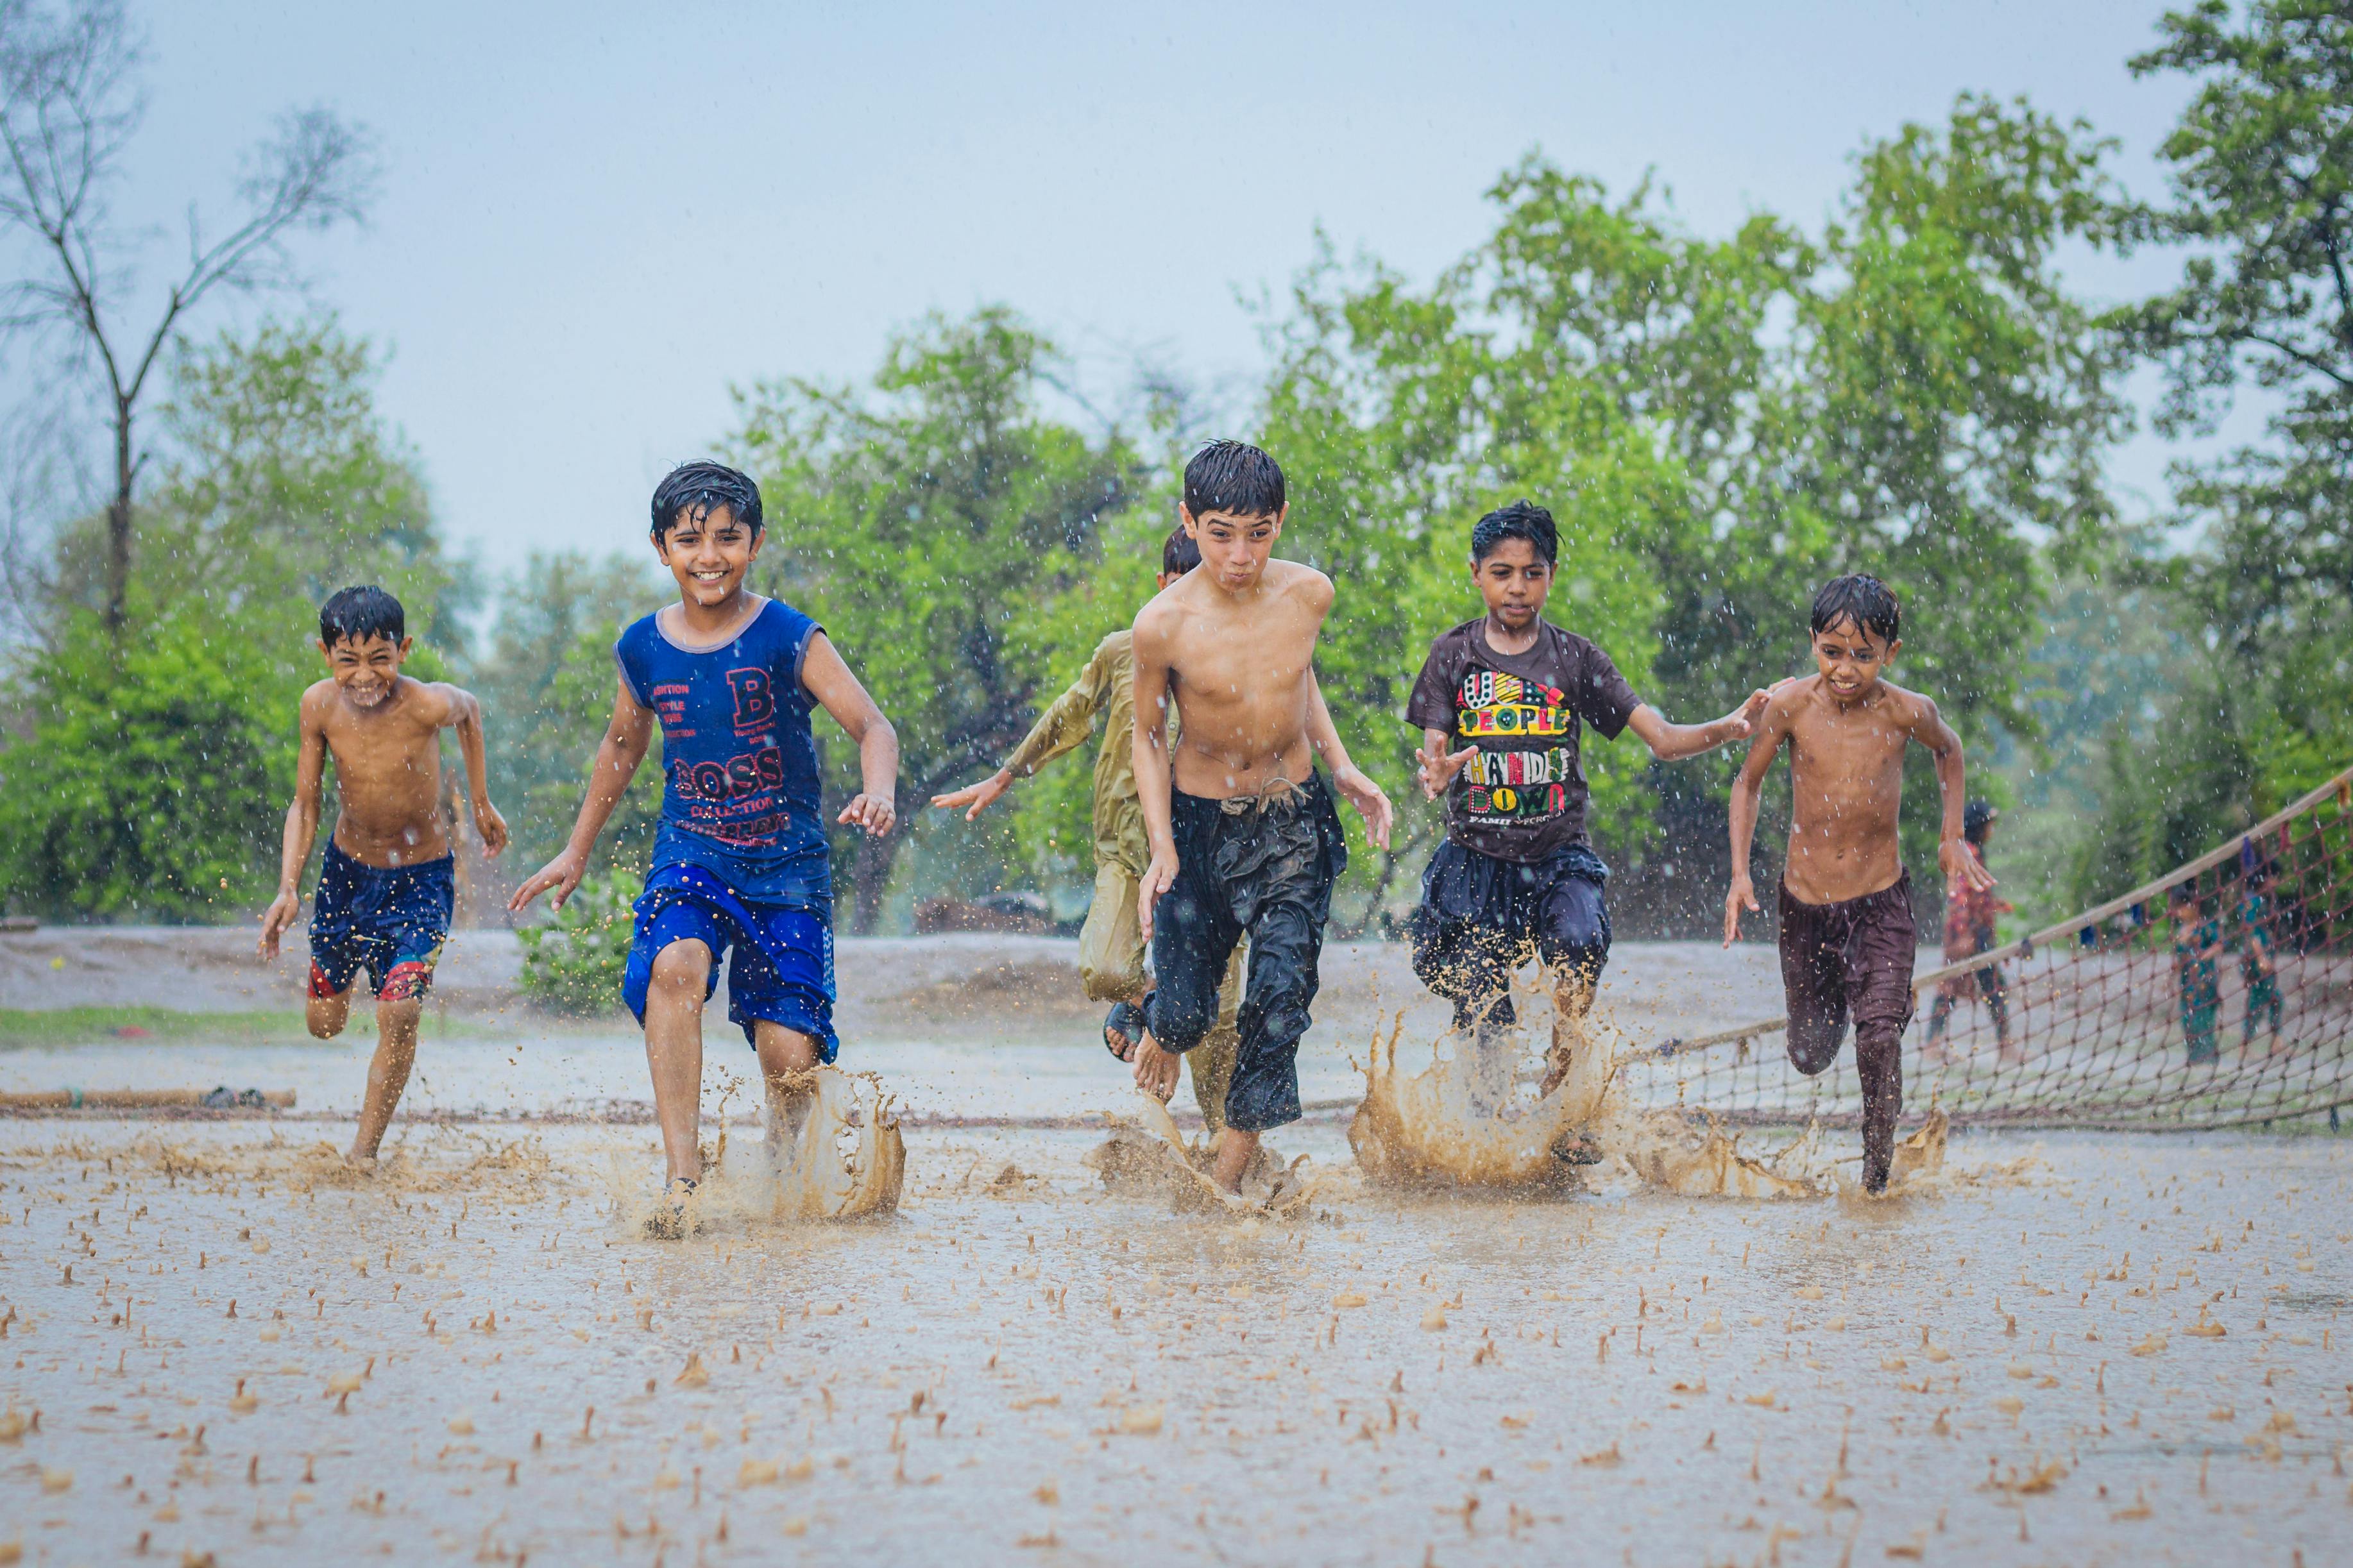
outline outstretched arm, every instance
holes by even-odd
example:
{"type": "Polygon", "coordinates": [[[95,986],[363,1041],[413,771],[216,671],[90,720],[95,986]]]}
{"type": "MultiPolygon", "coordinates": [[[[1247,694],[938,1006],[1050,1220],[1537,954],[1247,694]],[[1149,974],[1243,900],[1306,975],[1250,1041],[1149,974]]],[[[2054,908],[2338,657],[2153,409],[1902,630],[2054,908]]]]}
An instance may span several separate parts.
{"type": "Polygon", "coordinates": [[[901,752],[894,729],[822,632],[814,633],[803,659],[802,683],[860,747],[861,789],[838,816],[839,823],[861,826],[874,838],[888,835],[895,824],[895,784],[901,752]]]}
{"type": "Polygon", "coordinates": [[[1334,787],[1355,805],[1366,823],[1368,837],[1377,847],[1388,848],[1393,820],[1393,806],[1378,785],[1356,767],[1337,732],[1313,668],[1308,672],[1311,698],[1308,730],[1311,746],[1324,757],[1332,773],[1334,787]]]}
{"type": "Polygon", "coordinates": [[[437,689],[448,705],[445,725],[457,729],[468,784],[472,812],[487,857],[495,858],[508,842],[508,828],[488,795],[485,740],[481,705],[472,693],[454,685],[440,683],[437,689]]]}
{"type": "Polygon", "coordinates": [[[619,682],[614,709],[591,769],[588,788],[565,847],[543,868],[523,882],[510,900],[510,912],[520,911],[543,890],[554,889],[550,903],[559,910],[583,879],[594,843],[618,804],[650,743],[653,714],[636,701],[625,682],[619,682]]]}
{"type": "Polygon", "coordinates": [[[1761,912],[1749,870],[1753,837],[1760,807],[1763,781],[1790,729],[1791,707],[1768,705],[1730,794],[1730,822],[1731,884],[1725,900],[1724,944],[1727,947],[1737,938],[1740,911],[1761,912]]]}
{"type": "Polygon", "coordinates": [[[1674,761],[1699,755],[1752,734],[1774,692],[1761,688],[1751,693],[1739,709],[1715,721],[1699,724],[1678,724],[1666,720],[1656,708],[1645,703],[1636,709],[1627,724],[1660,761],[1674,761]]]}
{"type": "Polygon", "coordinates": [[[306,699],[300,709],[300,746],[295,792],[286,815],[281,844],[281,875],[277,895],[262,917],[259,951],[262,957],[274,960],[280,952],[281,938],[300,911],[300,876],[314,843],[321,813],[326,747],[322,720],[306,699]]]}
{"type": "Polygon", "coordinates": [[[966,807],[966,820],[971,821],[1000,797],[1017,779],[1033,776],[1044,764],[1082,744],[1092,732],[1093,717],[1109,698],[1111,657],[1107,647],[1099,647],[1080,677],[1043,713],[1001,768],[979,783],[932,797],[931,805],[950,810],[966,807]]]}
{"type": "Polygon", "coordinates": [[[1985,864],[1968,849],[1964,837],[1966,802],[1965,763],[1962,743],[1957,733],[1943,721],[1933,700],[1916,695],[1909,731],[1911,739],[1931,751],[1943,803],[1938,860],[1948,887],[1961,886],[1978,890],[1990,889],[1997,882],[1985,864]]]}
{"type": "Polygon", "coordinates": [[[1139,927],[1147,945],[1153,932],[1153,910],[1158,898],[1173,884],[1180,866],[1174,843],[1171,772],[1166,742],[1167,708],[1170,699],[1168,654],[1163,632],[1150,621],[1148,613],[1137,622],[1134,632],[1134,714],[1132,763],[1152,858],[1139,884],[1139,927]]]}

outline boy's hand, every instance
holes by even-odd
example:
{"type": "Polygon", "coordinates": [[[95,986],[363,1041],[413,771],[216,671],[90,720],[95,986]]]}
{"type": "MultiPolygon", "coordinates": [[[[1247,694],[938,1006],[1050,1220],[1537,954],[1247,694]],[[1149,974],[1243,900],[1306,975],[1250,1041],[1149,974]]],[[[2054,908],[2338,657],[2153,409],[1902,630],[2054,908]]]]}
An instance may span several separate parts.
{"type": "Polygon", "coordinates": [[[1761,912],[1750,877],[1742,873],[1734,878],[1725,900],[1724,947],[1728,948],[1738,936],[1740,911],[1744,908],[1752,912],[1761,912]]]}
{"type": "Polygon", "coordinates": [[[261,918],[262,930],[258,946],[259,954],[264,959],[274,960],[280,955],[281,937],[298,915],[301,902],[299,891],[288,888],[281,890],[261,918]]]}
{"type": "Polygon", "coordinates": [[[1008,770],[1001,769],[985,780],[963,789],[934,796],[930,804],[936,808],[955,809],[968,806],[965,816],[966,821],[971,821],[996,801],[1009,788],[1013,779],[1008,770]]]}
{"type": "Polygon", "coordinates": [[[1165,1051],[1148,1034],[1134,1052],[1133,1078],[1138,1087],[1165,1103],[1173,1096],[1180,1074],[1182,1058],[1178,1054],[1165,1051]]]}
{"type": "Polygon", "coordinates": [[[1383,849],[1388,847],[1393,818],[1393,806],[1380,787],[1359,769],[1353,766],[1334,773],[1334,785],[1359,812],[1366,823],[1368,837],[1374,845],[1383,849]]]}
{"type": "Polygon", "coordinates": [[[1179,863],[1174,852],[1155,852],[1139,883],[1138,908],[1139,929],[1142,939],[1147,944],[1151,942],[1154,927],[1154,909],[1158,898],[1172,886],[1179,869],[1179,863]]]}
{"type": "Polygon", "coordinates": [[[890,796],[861,792],[849,802],[837,818],[839,824],[860,826],[871,837],[880,838],[892,831],[896,820],[894,800],[890,796]]]}
{"type": "Polygon", "coordinates": [[[1940,865],[1948,887],[1961,885],[1975,890],[1985,890],[1996,886],[1996,880],[1983,863],[1971,854],[1962,838],[1947,838],[1940,843],[1939,854],[1940,865]]]}
{"type": "Polygon", "coordinates": [[[567,847],[522,884],[511,899],[508,908],[511,913],[521,911],[543,891],[552,888],[555,889],[551,898],[551,908],[560,910],[585,877],[586,858],[567,847]]]}
{"type": "Polygon", "coordinates": [[[1787,679],[1767,689],[1758,689],[1752,691],[1734,715],[1738,721],[1737,735],[1743,737],[1752,734],[1771,701],[1781,687],[1790,684],[1787,679]]]}
{"type": "Polygon", "coordinates": [[[1435,799],[1447,789],[1459,772],[1479,750],[1474,744],[1458,752],[1447,753],[1440,745],[1425,738],[1425,746],[1415,753],[1418,768],[1418,780],[1427,799],[1435,799]]]}
{"type": "Polygon", "coordinates": [[[509,843],[509,831],[503,818],[485,795],[473,801],[473,809],[478,834],[481,840],[487,858],[496,858],[509,843]]]}

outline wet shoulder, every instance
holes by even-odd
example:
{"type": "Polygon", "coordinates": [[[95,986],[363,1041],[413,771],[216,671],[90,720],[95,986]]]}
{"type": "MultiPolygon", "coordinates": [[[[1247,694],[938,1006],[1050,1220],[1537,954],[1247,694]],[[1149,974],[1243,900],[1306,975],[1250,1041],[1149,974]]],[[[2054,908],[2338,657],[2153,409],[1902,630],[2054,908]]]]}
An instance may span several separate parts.
{"type": "Polygon", "coordinates": [[[1775,692],[1768,700],[1765,719],[1767,724],[1778,723],[1794,730],[1803,719],[1818,709],[1822,678],[1816,674],[1798,679],[1775,692]]]}
{"type": "Polygon", "coordinates": [[[1935,724],[1940,717],[1936,703],[1925,694],[1883,680],[1882,685],[1891,700],[1893,716],[1907,731],[1920,730],[1935,724]]]}
{"type": "Polygon", "coordinates": [[[1319,570],[1303,563],[1278,559],[1269,561],[1267,571],[1284,595],[1296,599],[1319,614],[1329,609],[1336,595],[1333,581],[1319,570]]]}

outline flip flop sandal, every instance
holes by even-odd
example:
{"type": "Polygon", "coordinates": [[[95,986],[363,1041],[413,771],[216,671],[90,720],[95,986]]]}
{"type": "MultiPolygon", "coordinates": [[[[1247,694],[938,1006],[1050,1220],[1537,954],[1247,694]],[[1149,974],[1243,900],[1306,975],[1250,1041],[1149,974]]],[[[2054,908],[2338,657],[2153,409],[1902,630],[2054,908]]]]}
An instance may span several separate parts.
{"type": "Polygon", "coordinates": [[[1140,1045],[1147,1031],[1147,1021],[1143,1008],[1132,1002],[1123,1000],[1113,1005],[1105,1017],[1103,1025],[1103,1039],[1107,1049],[1115,1058],[1124,1062],[1131,1061],[1134,1050],[1140,1045]],[[1115,1037],[1126,1040],[1126,1049],[1123,1051],[1115,1037]]]}

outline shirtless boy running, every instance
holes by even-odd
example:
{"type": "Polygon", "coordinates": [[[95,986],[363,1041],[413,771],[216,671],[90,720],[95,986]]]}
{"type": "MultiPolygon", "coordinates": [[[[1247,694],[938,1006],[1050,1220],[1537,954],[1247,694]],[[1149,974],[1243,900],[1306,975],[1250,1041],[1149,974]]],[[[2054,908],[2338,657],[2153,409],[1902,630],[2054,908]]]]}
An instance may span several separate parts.
{"type": "Polygon", "coordinates": [[[1810,622],[1818,673],[1776,689],[1734,786],[1730,813],[1732,878],[1725,910],[1725,944],[1736,939],[1741,910],[1760,910],[1748,870],[1764,777],[1785,742],[1791,751],[1793,819],[1778,899],[1780,962],[1788,1003],[1788,1054],[1801,1073],[1817,1075],[1833,1065],[1851,1014],[1863,1100],[1863,1186],[1875,1194],[1887,1187],[1902,1096],[1901,1041],[1914,1009],[1913,978],[1917,940],[1898,838],[1903,767],[1907,744],[1917,742],[1932,752],[1942,796],[1940,863],[1947,882],[1987,889],[1995,880],[1964,843],[1965,783],[1962,744],[1929,699],[1886,682],[1883,672],[1901,646],[1899,601],[1879,579],[1856,574],[1828,583],[1816,595],[1810,622]]]}
{"type": "MultiPolygon", "coordinates": [[[[1078,679],[1048,708],[1001,768],[979,783],[933,797],[934,807],[963,810],[971,822],[1013,785],[1087,741],[1095,713],[1103,714],[1104,731],[1095,765],[1092,819],[1096,866],[1095,890],[1080,938],[1081,980],[1087,997],[1113,1003],[1103,1029],[1106,1046],[1120,1061],[1130,1064],[1146,1032],[1142,1005],[1147,995],[1144,938],[1138,924],[1137,892],[1150,853],[1134,773],[1134,668],[1131,629],[1123,627],[1105,635],[1078,679]]],[[[1238,943],[1219,990],[1217,1020],[1203,1043],[1187,1054],[1194,1094],[1212,1142],[1223,1132],[1225,1099],[1232,1073],[1243,952],[1238,943]]],[[[1164,540],[1156,589],[1166,589],[1200,564],[1200,552],[1180,524],[1164,540]]]]}
{"type": "Polygon", "coordinates": [[[1335,788],[1364,816],[1372,842],[1386,848],[1393,813],[1385,794],[1354,765],[1335,731],[1312,668],[1314,646],[1335,595],[1330,579],[1306,565],[1269,559],[1287,515],[1283,474],[1269,454],[1237,441],[1209,443],[1186,466],[1181,519],[1202,554],[1202,565],[1153,599],[1134,624],[1134,769],[1152,857],[1138,890],[1138,924],[1152,948],[1158,985],[1147,1006],[1148,1037],[1136,1050],[1136,1082],[1165,1100],[1174,1089],[1178,1058],[1209,1032],[1228,954],[1246,932],[1250,947],[1237,1056],[1212,1179],[1235,1193],[1265,1131],[1300,1118],[1295,1051],[1310,1022],[1324,924],[1347,855],[1332,796],[1335,788]],[[1173,754],[1167,740],[1171,700],[1182,726],[1173,754]],[[1319,752],[1332,769],[1329,784],[1313,767],[1319,752]]]}
{"type": "Polygon", "coordinates": [[[480,704],[470,692],[449,684],[419,682],[399,673],[413,647],[398,599],[377,586],[358,586],[334,594],[321,609],[318,644],[331,674],[307,689],[301,701],[298,776],[283,834],[280,891],[262,919],[259,953],[273,960],[301,906],[299,881],[319,828],[325,759],[333,756],[341,808],[323,858],[309,933],[308,1028],[317,1038],[333,1038],[346,1025],[354,979],[364,967],[376,997],[379,1035],[349,1163],[372,1165],[411,1071],[422,1005],[455,910],[451,838],[439,809],[439,731],[457,729],[478,831],[487,854],[495,857],[508,842],[506,826],[488,797],[480,704]]]}

